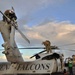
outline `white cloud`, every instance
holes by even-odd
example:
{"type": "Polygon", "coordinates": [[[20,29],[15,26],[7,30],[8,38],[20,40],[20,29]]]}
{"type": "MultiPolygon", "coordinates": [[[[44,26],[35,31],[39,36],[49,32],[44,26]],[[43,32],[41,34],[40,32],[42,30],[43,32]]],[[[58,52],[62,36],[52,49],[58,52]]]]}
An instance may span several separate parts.
{"type": "Polygon", "coordinates": [[[27,34],[29,38],[33,39],[37,39],[40,40],[44,38],[37,32],[30,32],[27,34]]]}
{"type": "MultiPolygon", "coordinates": [[[[31,42],[30,46],[31,45],[39,45],[40,43],[40,46],[43,41],[48,39],[49,40],[53,43],[51,44],[61,45],[62,44],[66,44],[70,43],[75,42],[74,37],[75,37],[74,33],[75,34],[74,30],[75,32],[75,25],[68,22],[63,22],[65,21],[61,22],[50,22],[42,25],[32,26],[34,27],[29,27],[25,25],[23,31],[23,32],[28,38],[31,42]]],[[[18,37],[17,42],[19,39],[20,43],[22,40],[22,43],[24,43],[21,38],[18,37]]]]}

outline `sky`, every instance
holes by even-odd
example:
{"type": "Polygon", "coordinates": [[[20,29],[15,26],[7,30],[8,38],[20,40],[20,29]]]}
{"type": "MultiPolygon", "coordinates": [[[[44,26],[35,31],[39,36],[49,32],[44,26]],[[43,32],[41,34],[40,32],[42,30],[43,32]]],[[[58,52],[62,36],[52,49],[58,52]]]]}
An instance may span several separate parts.
{"type": "MultiPolygon", "coordinates": [[[[72,43],[75,43],[75,0],[0,0],[0,10],[3,12],[8,9],[11,9],[11,7],[14,7],[16,15],[17,15],[18,28],[21,30],[30,41],[30,44],[27,43],[21,36],[18,32],[19,31],[16,31],[15,40],[19,48],[20,47],[40,47],[42,46],[43,48],[42,42],[46,40],[50,40],[52,46],[53,45],[58,46],[60,49],[61,50],[57,52],[59,52],[64,53],[65,57],[68,57],[74,54],[75,54],[75,52],[74,51],[70,51],[70,50],[74,50],[75,48],[75,44],[72,43]],[[71,44],[73,45],[68,45],[71,44]]],[[[42,50],[20,50],[25,61],[30,59],[29,58],[29,57],[37,53],[42,50]]],[[[0,53],[0,60],[2,61],[6,61],[6,60],[5,56],[1,53],[3,51],[1,50],[0,53]]],[[[0,35],[0,48],[2,49],[2,43],[4,43],[3,39],[2,38],[1,33],[0,35]]],[[[2,16],[0,13],[0,20],[2,20],[2,16]]]]}

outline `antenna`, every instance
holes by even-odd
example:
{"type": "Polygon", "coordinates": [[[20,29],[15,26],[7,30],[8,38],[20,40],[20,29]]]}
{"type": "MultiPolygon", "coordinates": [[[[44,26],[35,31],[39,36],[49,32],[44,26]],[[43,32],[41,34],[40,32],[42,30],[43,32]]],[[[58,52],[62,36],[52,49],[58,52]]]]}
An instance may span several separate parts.
{"type": "Polygon", "coordinates": [[[15,11],[12,5],[11,9],[14,11],[15,11]]]}

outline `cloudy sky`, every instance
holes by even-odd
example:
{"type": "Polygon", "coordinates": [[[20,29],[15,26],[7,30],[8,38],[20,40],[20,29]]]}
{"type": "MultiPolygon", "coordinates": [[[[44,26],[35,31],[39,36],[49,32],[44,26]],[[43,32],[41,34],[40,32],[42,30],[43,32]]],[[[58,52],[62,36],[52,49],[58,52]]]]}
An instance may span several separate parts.
{"type": "MultiPolygon", "coordinates": [[[[22,38],[20,34],[16,31],[16,36],[15,36],[16,38],[15,39],[18,46],[19,47],[29,47],[33,46],[38,47],[36,46],[40,47],[43,46],[42,43],[42,42],[46,40],[50,40],[52,45],[55,45],[59,47],[60,49],[59,53],[60,52],[63,52],[65,56],[65,57],[72,56],[70,55],[75,54],[75,52],[69,50],[74,50],[75,48],[75,44],[72,43],[75,43],[75,1],[73,0],[0,0],[0,10],[3,12],[8,9],[11,9],[12,5],[14,7],[15,11],[16,14],[18,18],[17,20],[19,29],[25,34],[30,41],[31,43],[29,44],[22,38]],[[73,45],[70,45],[71,44],[73,45]]],[[[29,57],[34,54],[39,52],[40,51],[42,50],[20,50],[22,54],[24,59],[27,60],[29,60],[29,57]]],[[[0,51],[0,59],[1,61],[5,61],[5,57],[1,52],[3,51],[0,51]]],[[[1,35],[0,36],[0,47],[2,50],[1,44],[4,43],[4,42],[1,35]]],[[[0,20],[2,20],[2,16],[0,13],[0,20]]]]}

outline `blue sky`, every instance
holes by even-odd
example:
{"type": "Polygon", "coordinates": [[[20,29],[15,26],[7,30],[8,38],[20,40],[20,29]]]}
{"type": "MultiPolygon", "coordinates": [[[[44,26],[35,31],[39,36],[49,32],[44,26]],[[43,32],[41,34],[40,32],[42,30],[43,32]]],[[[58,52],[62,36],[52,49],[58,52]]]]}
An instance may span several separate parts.
{"type": "MultiPolygon", "coordinates": [[[[29,44],[25,41],[24,40],[20,35],[17,31],[16,33],[16,41],[18,46],[21,47],[39,46],[43,46],[42,43],[42,42],[46,40],[50,40],[52,44],[52,45],[56,45],[58,46],[66,44],[74,43],[75,41],[75,0],[0,0],[0,10],[3,12],[8,9],[11,9],[12,5],[14,7],[15,11],[16,14],[18,18],[17,20],[19,25],[19,29],[27,36],[31,43],[29,44]]],[[[35,50],[30,51],[32,50],[28,50],[22,51],[21,49],[21,53],[23,53],[23,55],[24,59],[28,60],[29,57],[34,54],[40,51],[41,50],[37,50],[33,51],[35,50]]],[[[62,52],[67,56],[74,54],[74,52],[62,51],[60,52],[62,52]]],[[[73,46],[69,46],[65,47],[60,48],[62,49],[74,49],[75,47],[73,46]]],[[[3,56],[0,52],[0,60],[1,58],[4,62],[5,59],[4,54],[3,56]]],[[[2,38],[0,34],[0,48],[2,48],[1,45],[4,41],[3,42],[2,38]]],[[[0,13],[0,20],[2,20],[2,16],[0,13]]]]}
{"type": "Polygon", "coordinates": [[[40,23],[40,21],[41,19],[41,23],[43,21],[47,20],[50,21],[56,20],[54,21],[60,21],[58,22],[63,21],[70,21],[71,23],[75,23],[74,19],[75,17],[74,12],[75,14],[75,7],[74,9],[75,5],[75,1],[74,0],[70,1],[72,0],[67,0],[62,3],[58,2],[60,3],[57,2],[53,4],[50,4],[47,6],[38,10],[39,11],[34,11],[36,12],[32,13],[31,17],[35,19],[33,21],[32,19],[30,23],[29,21],[29,25],[31,25],[31,22],[33,26],[34,25],[38,23],[40,23]]]}

